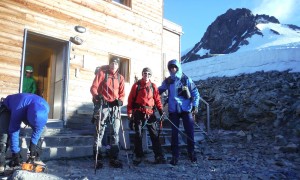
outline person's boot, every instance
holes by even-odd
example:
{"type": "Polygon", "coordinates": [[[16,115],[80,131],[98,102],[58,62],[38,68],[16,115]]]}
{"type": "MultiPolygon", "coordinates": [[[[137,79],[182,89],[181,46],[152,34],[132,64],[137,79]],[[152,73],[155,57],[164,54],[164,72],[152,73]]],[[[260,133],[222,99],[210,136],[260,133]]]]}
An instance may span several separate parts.
{"type": "Polygon", "coordinates": [[[166,158],[165,160],[164,156],[157,156],[155,159],[154,163],[157,164],[165,164],[166,162],[166,158]]]}
{"type": "Polygon", "coordinates": [[[190,153],[188,153],[188,156],[190,160],[192,163],[196,163],[197,162],[197,158],[194,152],[190,153]]]}
{"type": "Polygon", "coordinates": [[[97,161],[96,168],[99,169],[103,168],[103,164],[102,159],[97,159],[97,161]]]}
{"type": "Polygon", "coordinates": [[[0,153],[0,175],[3,175],[4,174],[5,166],[5,157],[4,153],[0,153]]]}
{"type": "Polygon", "coordinates": [[[172,157],[171,162],[170,160],[170,164],[176,166],[178,163],[178,159],[176,157],[172,157]]]}
{"type": "Polygon", "coordinates": [[[115,168],[122,168],[123,166],[122,162],[116,159],[110,159],[110,163],[109,161],[110,165],[111,166],[115,168]]]}
{"type": "Polygon", "coordinates": [[[133,165],[137,166],[142,162],[142,158],[140,157],[135,156],[135,158],[133,160],[133,165]]]}
{"type": "Polygon", "coordinates": [[[23,161],[22,162],[22,158],[20,152],[18,153],[12,153],[12,159],[9,163],[10,168],[11,167],[20,166],[23,161]]]}

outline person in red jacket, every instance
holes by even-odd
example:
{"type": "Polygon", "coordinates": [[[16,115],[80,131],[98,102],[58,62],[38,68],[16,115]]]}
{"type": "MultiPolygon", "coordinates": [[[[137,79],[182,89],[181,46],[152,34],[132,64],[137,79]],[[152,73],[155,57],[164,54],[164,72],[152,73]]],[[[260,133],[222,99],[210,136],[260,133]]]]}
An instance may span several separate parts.
{"type": "Polygon", "coordinates": [[[110,147],[109,151],[110,164],[112,167],[121,168],[123,164],[118,160],[119,146],[119,132],[121,120],[120,112],[120,108],[123,104],[125,94],[124,91],[124,77],[118,73],[119,65],[119,58],[112,58],[107,68],[100,69],[97,73],[91,86],[90,91],[93,97],[94,109],[94,113],[92,121],[96,127],[95,136],[95,140],[93,148],[94,155],[95,159],[98,154],[97,161],[98,159],[97,166],[98,168],[102,168],[103,166],[101,153],[102,143],[101,144],[103,138],[106,126],[111,125],[113,130],[110,138],[110,147]],[[100,126],[98,125],[100,120],[100,126]]]}
{"type": "Polygon", "coordinates": [[[157,86],[149,80],[152,74],[151,69],[146,67],[142,71],[142,79],[138,80],[132,87],[128,99],[127,113],[130,121],[130,128],[135,131],[134,146],[135,159],[133,161],[134,164],[137,165],[141,163],[143,156],[142,141],[142,137],[143,127],[146,126],[149,132],[152,143],[152,146],[155,157],[155,163],[158,164],[166,162],[159,139],[158,134],[156,130],[156,122],[157,120],[154,114],[154,109],[156,106],[161,116],[163,113],[163,107],[160,98],[159,92],[157,86]]]}

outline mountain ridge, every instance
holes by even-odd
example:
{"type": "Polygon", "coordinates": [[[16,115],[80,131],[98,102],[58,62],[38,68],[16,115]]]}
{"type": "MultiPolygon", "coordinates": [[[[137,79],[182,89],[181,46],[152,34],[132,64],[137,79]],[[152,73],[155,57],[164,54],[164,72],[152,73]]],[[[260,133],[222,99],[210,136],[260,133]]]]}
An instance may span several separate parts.
{"type": "MultiPolygon", "coordinates": [[[[266,44],[269,40],[269,43],[276,40],[276,38],[280,38],[281,41],[286,30],[290,32],[286,34],[293,34],[293,36],[289,36],[289,42],[293,42],[294,40],[290,41],[291,38],[296,37],[296,41],[300,42],[300,27],[290,24],[283,25],[273,16],[269,16],[264,14],[260,15],[253,15],[249,9],[243,8],[238,8],[234,10],[230,9],[223,14],[217,17],[215,21],[210,25],[208,27],[205,33],[199,42],[194,45],[188,52],[181,57],[181,62],[184,63],[220,55],[221,54],[229,54],[234,53],[241,50],[250,45],[256,44],[250,41],[253,37],[260,40],[263,46],[263,40],[266,44]],[[268,27],[267,31],[263,31],[262,27],[268,27]],[[280,28],[285,28],[285,30],[277,30],[280,26],[280,28]],[[296,33],[290,33],[294,31],[296,33]]],[[[281,43],[277,43],[277,45],[281,43]]]]}

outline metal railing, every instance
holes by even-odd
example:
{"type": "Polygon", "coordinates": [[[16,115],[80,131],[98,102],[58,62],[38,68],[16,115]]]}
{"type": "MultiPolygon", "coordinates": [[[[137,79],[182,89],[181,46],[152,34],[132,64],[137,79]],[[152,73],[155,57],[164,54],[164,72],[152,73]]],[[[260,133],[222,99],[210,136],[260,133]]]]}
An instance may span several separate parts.
{"type": "Polygon", "coordinates": [[[206,104],[207,110],[207,121],[206,126],[207,130],[207,134],[210,134],[210,108],[208,103],[201,97],[200,96],[200,100],[206,104]]]}

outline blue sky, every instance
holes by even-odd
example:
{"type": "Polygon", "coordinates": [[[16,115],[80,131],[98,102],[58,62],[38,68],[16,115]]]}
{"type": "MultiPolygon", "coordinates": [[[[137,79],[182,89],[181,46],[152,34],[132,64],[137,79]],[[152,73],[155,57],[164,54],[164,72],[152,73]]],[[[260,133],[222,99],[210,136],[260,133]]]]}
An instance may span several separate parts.
{"type": "Polygon", "coordinates": [[[188,49],[193,47],[196,43],[200,41],[205,32],[207,28],[219,15],[223,14],[230,8],[234,9],[239,8],[247,8],[251,10],[255,14],[266,14],[271,16],[275,16],[282,24],[292,24],[300,26],[300,0],[208,0],[164,0],[164,18],[165,18],[183,27],[183,34],[181,38],[181,51],[184,51],[188,49]]]}

